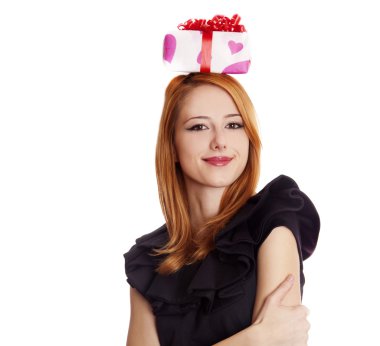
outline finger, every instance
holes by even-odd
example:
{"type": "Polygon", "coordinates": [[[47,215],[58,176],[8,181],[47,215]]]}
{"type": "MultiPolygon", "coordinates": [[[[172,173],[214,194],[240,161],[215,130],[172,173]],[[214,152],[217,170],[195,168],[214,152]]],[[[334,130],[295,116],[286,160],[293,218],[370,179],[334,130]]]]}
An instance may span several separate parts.
{"type": "Polygon", "coordinates": [[[305,317],[306,317],[310,314],[310,310],[304,305],[296,305],[298,306],[293,306],[299,313],[301,315],[305,317]]]}
{"type": "Polygon", "coordinates": [[[294,283],[294,276],[290,273],[286,278],[272,293],[269,300],[273,303],[278,304],[280,304],[290,290],[294,283]]]}

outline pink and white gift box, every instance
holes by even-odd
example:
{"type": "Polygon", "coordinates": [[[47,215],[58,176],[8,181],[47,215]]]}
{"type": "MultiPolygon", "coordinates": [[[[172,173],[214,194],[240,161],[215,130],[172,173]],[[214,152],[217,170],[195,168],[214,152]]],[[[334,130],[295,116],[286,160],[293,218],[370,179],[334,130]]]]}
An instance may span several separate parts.
{"type": "Polygon", "coordinates": [[[249,69],[251,61],[248,36],[247,32],[214,31],[212,30],[178,30],[170,32],[165,36],[163,50],[163,59],[166,66],[172,71],[191,72],[211,72],[231,74],[238,74],[247,73],[249,69]]]}

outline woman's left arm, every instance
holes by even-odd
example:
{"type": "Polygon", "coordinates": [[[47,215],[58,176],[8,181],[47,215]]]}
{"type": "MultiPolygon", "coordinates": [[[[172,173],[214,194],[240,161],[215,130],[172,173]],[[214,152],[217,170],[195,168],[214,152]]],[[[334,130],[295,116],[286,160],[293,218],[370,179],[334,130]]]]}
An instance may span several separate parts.
{"type": "Polygon", "coordinates": [[[259,248],[257,260],[257,290],[251,325],[245,329],[214,345],[256,345],[260,346],[275,345],[306,345],[307,338],[308,322],[304,324],[305,308],[299,305],[301,301],[300,280],[300,263],[297,245],[294,235],[288,228],[283,226],[274,228],[259,248]],[[294,282],[291,288],[283,281],[289,274],[293,274],[294,282]]]}
{"type": "Polygon", "coordinates": [[[257,260],[257,288],[255,302],[252,317],[252,323],[255,321],[262,307],[267,296],[274,291],[288,274],[293,274],[295,280],[293,286],[284,298],[281,305],[289,306],[301,305],[300,277],[300,260],[296,240],[292,232],[285,226],[275,227],[259,248],[257,260]]]}

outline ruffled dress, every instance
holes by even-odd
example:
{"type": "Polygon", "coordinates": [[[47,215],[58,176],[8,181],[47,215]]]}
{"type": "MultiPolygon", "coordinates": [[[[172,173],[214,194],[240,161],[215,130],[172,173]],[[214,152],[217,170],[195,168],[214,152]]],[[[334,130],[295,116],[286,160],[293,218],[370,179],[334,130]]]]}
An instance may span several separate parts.
{"type": "Polygon", "coordinates": [[[144,296],[150,304],[155,317],[157,331],[161,346],[209,346],[233,335],[249,326],[251,321],[256,292],[256,266],[258,249],[273,229],[278,226],[286,226],[292,231],[297,243],[300,261],[301,295],[305,281],[302,261],[310,257],[316,247],[320,228],[320,220],[317,210],[307,195],[300,190],[296,182],[288,176],[280,175],[267,184],[261,191],[249,198],[245,204],[216,236],[215,247],[204,260],[183,267],[176,273],[166,276],[158,274],[154,270],[161,258],[148,255],[153,247],[160,247],[168,241],[168,233],[165,225],[148,234],[142,235],[124,256],[127,282],[144,296]]]}

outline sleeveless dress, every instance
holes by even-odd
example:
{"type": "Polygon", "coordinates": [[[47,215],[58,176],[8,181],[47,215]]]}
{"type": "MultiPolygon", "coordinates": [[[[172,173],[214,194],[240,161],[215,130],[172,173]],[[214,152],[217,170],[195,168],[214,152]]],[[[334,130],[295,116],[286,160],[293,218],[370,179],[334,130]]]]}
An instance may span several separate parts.
{"type": "Polygon", "coordinates": [[[155,257],[148,255],[153,247],[158,247],[166,243],[168,236],[165,224],[151,233],[141,236],[124,256],[127,282],[144,296],[150,304],[155,317],[160,346],[209,346],[233,335],[251,325],[251,321],[256,292],[256,266],[258,249],[273,229],[278,226],[286,226],[291,230],[297,242],[300,264],[301,296],[305,280],[302,261],[310,257],[316,247],[320,228],[320,220],[317,210],[308,196],[299,189],[297,183],[289,176],[281,175],[267,184],[261,191],[249,198],[245,204],[216,236],[215,247],[204,260],[183,267],[177,272],[168,276],[159,275],[154,270],[161,256],[155,257]]]}

